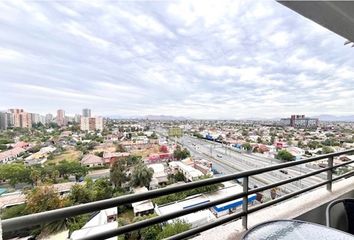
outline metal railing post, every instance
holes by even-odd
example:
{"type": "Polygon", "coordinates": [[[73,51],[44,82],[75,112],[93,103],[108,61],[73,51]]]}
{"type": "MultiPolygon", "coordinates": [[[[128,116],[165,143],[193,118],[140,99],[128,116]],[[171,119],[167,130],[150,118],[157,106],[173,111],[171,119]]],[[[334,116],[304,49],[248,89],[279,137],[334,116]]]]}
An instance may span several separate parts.
{"type": "Polygon", "coordinates": [[[332,183],[333,167],[333,156],[329,156],[331,157],[328,157],[328,167],[332,168],[328,170],[327,173],[327,179],[329,182],[327,184],[327,189],[328,191],[332,191],[332,183]]]}
{"type": "MultiPolygon", "coordinates": [[[[242,208],[242,212],[246,214],[243,216],[242,217],[242,225],[245,230],[247,230],[247,226],[248,214],[247,216],[248,208],[248,195],[246,195],[243,197],[242,208]]],[[[243,179],[243,191],[244,193],[248,193],[248,180],[249,180],[248,176],[245,176],[243,179]]]]}

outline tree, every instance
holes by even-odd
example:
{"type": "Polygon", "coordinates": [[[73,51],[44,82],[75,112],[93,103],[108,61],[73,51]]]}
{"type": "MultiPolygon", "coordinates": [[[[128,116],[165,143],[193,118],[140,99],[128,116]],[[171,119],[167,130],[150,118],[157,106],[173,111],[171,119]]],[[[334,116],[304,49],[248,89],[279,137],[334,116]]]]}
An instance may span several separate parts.
{"type": "Polygon", "coordinates": [[[252,148],[251,144],[247,142],[243,144],[242,145],[242,146],[246,151],[250,151],[252,148]]]}
{"type": "Polygon", "coordinates": [[[6,150],[7,148],[8,147],[4,144],[0,144],[0,151],[6,150]]]}
{"type": "Polygon", "coordinates": [[[173,224],[168,224],[164,226],[161,232],[161,233],[158,234],[157,239],[164,239],[182,232],[184,232],[190,229],[191,228],[191,224],[184,222],[186,221],[177,220],[172,223],[173,224]]]}
{"type": "Polygon", "coordinates": [[[203,139],[203,135],[198,132],[194,132],[193,135],[194,136],[201,139],[202,137],[203,139]]]}
{"type": "Polygon", "coordinates": [[[18,183],[33,183],[31,178],[30,175],[30,169],[26,168],[23,164],[17,163],[10,163],[12,164],[8,164],[0,165],[0,179],[3,179],[8,180],[10,185],[14,186],[18,183]]]}
{"type": "Polygon", "coordinates": [[[291,161],[295,160],[295,158],[291,153],[286,150],[282,150],[278,151],[278,152],[276,156],[276,158],[284,161],[291,161]]]}
{"type": "Polygon", "coordinates": [[[114,187],[121,187],[121,186],[127,179],[125,166],[125,161],[115,161],[112,166],[110,170],[110,180],[114,187]]]}
{"type": "Polygon", "coordinates": [[[22,216],[27,214],[26,210],[26,206],[25,204],[21,204],[21,205],[14,206],[7,208],[3,209],[2,213],[1,214],[1,218],[2,220],[17,217],[22,216]]]}
{"type": "Polygon", "coordinates": [[[69,203],[64,199],[61,199],[58,193],[56,193],[53,187],[46,185],[44,186],[36,187],[32,190],[27,193],[26,196],[26,204],[27,202],[26,210],[30,213],[36,213],[57,209],[65,206],[69,203]]]}
{"type": "MultiPolygon", "coordinates": [[[[55,192],[54,188],[50,186],[40,186],[42,187],[37,187],[30,191],[26,195],[26,201],[27,205],[26,206],[25,211],[29,213],[37,213],[56,209],[64,207],[69,206],[70,202],[67,198],[63,198],[59,196],[59,194],[55,192]]],[[[50,222],[41,225],[40,229],[42,237],[57,232],[66,228],[66,223],[65,219],[56,221],[50,222]]]]}
{"type": "Polygon", "coordinates": [[[109,182],[105,179],[97,179],[93,184],[93,189],[94,197],[95,201],[100,200],[111,198],[113,194],[113,190],[109,182]]]}
{"type": "Polygon", "coordinates": [[[128,166],[131,166],[136,165],[140,163],[141,163],[142,156],[141,158],[141,156],[137,156],[133,155],[134,156],[130,156],[125,159],[128,166]]]}
{"type": "Polygon", "coordinates": [[[141,187],[145,186],[149,186],[149,184],[153,175],[154,172],[152,168],[148,168],[146,165],[142,164],[137,164],[139,165],[136,165],[132,174],[132,185],[136,187],[140,186],[141,187]]]}
{"type": "Polygon", "coordinates": [[[176,158],[178,160],[184,159],[190,156],[190,152],[185,148],[182,150],[180,146],[176,146],[178,147],[175,149],[173,153],[175,159],[176,158]]]}
{"type": "Polygon", "coordinates": [[[69,162],[65,160],[63,160],[56,166],[56,170],[58,170],[60,177],[62,177],[66,179],[71,175],[74,175],[77,181],[81,178],[87,175],[88,171],[88,169],[86,166],[82,166],[79,162],[73,161],[74,162],[69,162]]]}
{"type": "MultiPolygon", "coordinates": [[[[156,224],[148,227],[147,227],[131,232],[130,239],[136,239],[149,240],[153,240],[157,239],[158,234],[161,233],[162,229],[161,225],[160,224],[156,224]]],[[[157,217],[157,214],[149,214],[149,215],[134,217],[133,222],[133,223],[138,222],[155,217],[157,217]]]]}
{"type": "Polygon", "coordinates": [[[85,185],[77,184],[76,184],[72,186],[71,189],[69,197],[72,202],[77,204],[86,203],[93,201],[94,196],[93,195],[92,189],[87,188],[85,185]]]}
{"type": "Polygon", "coordinates": [[[34,185],[37,185],[39,180],[41,177],[41,172],[39,170],[35,169],[33,169],[30,174],[30,177],[34,185]]]}
{"type": "Polygon", "coordinates": [[[334,151],[334,149],[328,146],[323,146],[322,149],[322,153],[325,154],[333,153],[334,151]]]}

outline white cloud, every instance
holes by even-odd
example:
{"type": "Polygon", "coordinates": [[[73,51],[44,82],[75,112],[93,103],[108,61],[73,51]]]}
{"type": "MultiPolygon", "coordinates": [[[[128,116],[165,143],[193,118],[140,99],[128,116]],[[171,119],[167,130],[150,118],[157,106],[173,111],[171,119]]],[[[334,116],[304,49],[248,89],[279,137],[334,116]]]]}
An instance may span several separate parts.
{"type": "Polygon", "coordinates": [[[290,37],[288,33],[283,31],[284,32],[278,32],[274,34],[272,34],[269,38],[270,42],[274,44],[275,46],[276,47],[281,48],[279,47],[284,47],[288,46],[290,39],[290,37]]]}
{"type": "Polygon", "coordinates": [[[271,117],[298,112],[310,114],[315,113],[353,112],[353,92],[354,76],[352,52],[343,46],[341,38],[291,11],[275,1],[198,0],[194,1],[117,1],[77,1],[38,2],[28,1],[0,3],[0,38],[1,106],[20,106],[29,110],[38,109],[43,112],[63,108],[75,113],[88,104],[96,113],[121,115],[128,114],[156,114],[181,115],[206,118],[271,117]]]}
{"type": "Polygon", "coordinates": [[[24,55],[21,53],[12,49],[0,48],[0,61],[13,61],[23,59],[24,55]]]}

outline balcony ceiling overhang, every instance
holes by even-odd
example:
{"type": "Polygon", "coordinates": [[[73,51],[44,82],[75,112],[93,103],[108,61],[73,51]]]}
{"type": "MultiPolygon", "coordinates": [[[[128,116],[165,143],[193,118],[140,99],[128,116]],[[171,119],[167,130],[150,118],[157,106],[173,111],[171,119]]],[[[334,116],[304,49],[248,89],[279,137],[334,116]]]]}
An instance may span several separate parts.
{"type": "Polygon", "coordinates": [[[338,34],[351,42],[354,42],[354,1],[294,1],[290,0],[286,1],[278,0],[278,2],[287,7],[309,19],[338,34]]]}

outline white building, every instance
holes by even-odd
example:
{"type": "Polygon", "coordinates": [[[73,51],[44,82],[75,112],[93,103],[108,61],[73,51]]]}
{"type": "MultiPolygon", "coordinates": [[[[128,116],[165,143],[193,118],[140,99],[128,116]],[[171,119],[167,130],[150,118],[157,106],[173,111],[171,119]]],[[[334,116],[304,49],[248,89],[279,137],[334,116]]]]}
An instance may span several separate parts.
{"type": "Polygon", "coordinates": [[[181,162],[177,161],[171,161],[173,162],[169,162],[170,169],[171,167],[173,172],[177,170],[183,173],[183,174],[188,181],[193,181],[197,180],[202,176],[204,176],[204,174],[200,171],[196,169],[181,162]]]}
{"type": "MultiPolygon", "coordinates": [[[[160,206],[156,206],[155,211],[158,216],[163,215],[178,211],[180,211],[187,208],[209,202],[209,201],[206,197],[202,195],[197,195],[199,196],[192,196],[184,200],[173,203],[160,206]]],[[[183,216],[179,217],[178,219],[186,222],[191,224],[193,228],[194,227],[203,225],[216,219],[214,215],[209,209],[205,209],[205,210],[200,211],[183,216]]],[[[168,223],[172,223],[174,221],[169,219],[168,223]]]]}
{"type": "Polygon", "coordinates": [[[89,117],[81,117],[80,124],[80,129],[83,131],[87,131],[91,130],[89,128],[89,117]]]}
{"type": "MultiPolygon", "coordinates": [[[[154,212],[154,205],[151,200],[145,200],[133,203],[132,204],[132,205],[135,217],[136,216],[140,216],[150,214],[154,212]]],[[[148,192],[149,190],[145,187],[139,187],[133,189],[134,193],[139,193],[148,192]]]]}
{"type": "Polygon", "coordinates": [[[97,116],[96,119],[96,127],[95,125],[96,130],[104,131],[103,130],[103,117],[99,116],[97,116]]]}
{"type": "MultiPolygon", "coordinates": [[[[70,240],[83,239],[92,235],[95,234],[112,230],[116,229],[118,227],[118,223],[116,221],[117,216],[118,212],[116,207],[115,207],[107,209],[103,210],[102,210],[95,216],[89,221],[79,230],[74,231],[70,236],[70,240]]],[[[111,237],[113,238],[109,238],[109,240],[115,240],[118,238],[116,237],[111,237]]]]}

